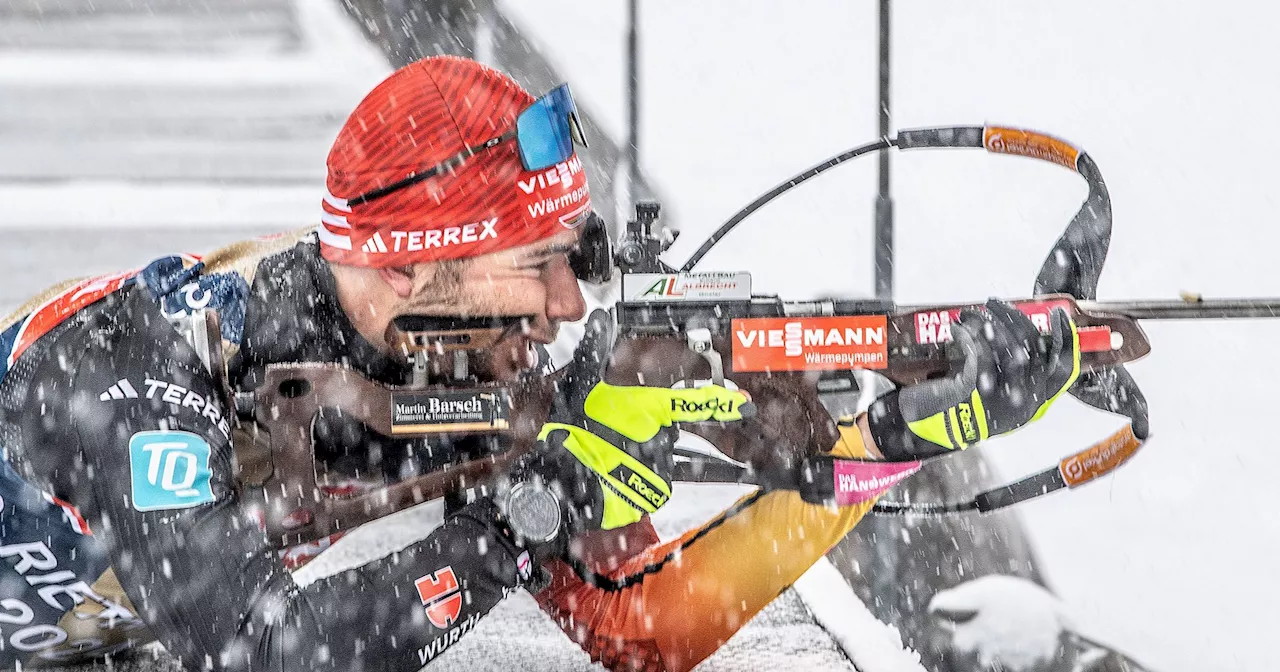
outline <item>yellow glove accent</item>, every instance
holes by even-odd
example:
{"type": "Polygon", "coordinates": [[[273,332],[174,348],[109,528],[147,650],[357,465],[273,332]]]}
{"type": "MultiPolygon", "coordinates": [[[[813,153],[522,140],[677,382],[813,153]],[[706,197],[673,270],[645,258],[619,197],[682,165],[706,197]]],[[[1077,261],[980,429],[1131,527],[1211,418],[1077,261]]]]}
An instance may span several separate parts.
{"type": "Polygon", "coordinates": [[[967,402],[961,402],[943,411],[924,419],[908,423],[909,429],[918,436],[935,444],[951,449],[966,449],[969,445],[988,439],[989,431],[981,396],[975,388],[967,402]]]}
{"type": "MultiPolygon", "coordinates": [[[[614,386],[601,382],[594,386],[584,402],[583,410],[586,416],[634,442],[645,443],[653,439],[660,431],[678,422],[742,420],[742,408],[749,400],[744,393],[713,385],[689,389],[674,389],[637,386],[614,386]]],[[[672,491],[668,482],[643,462],[607,440],[584,428],[571,424],[547,422],[537,438],[544,441],[553,431],[562,430],[568,433],[562,444],[580,462],[598,475],[605,493],[601,524],[602,529],[613,529],[639,521],[644,514],[655,512],[668,501],[672,491]]]]}
{"type": "Polygon", "coordinates": [[[602,529],[613,529],[639,521],[644,514],[655,512],[669,500],[671,493],[670,485],[643,463],[619,448],[581,427],[558,423],[546,423],[537,438],[544,441],[552,431],[565,430],[569,435],[562,443],[577,459],[597,474],[605,490],[602,529]]]}

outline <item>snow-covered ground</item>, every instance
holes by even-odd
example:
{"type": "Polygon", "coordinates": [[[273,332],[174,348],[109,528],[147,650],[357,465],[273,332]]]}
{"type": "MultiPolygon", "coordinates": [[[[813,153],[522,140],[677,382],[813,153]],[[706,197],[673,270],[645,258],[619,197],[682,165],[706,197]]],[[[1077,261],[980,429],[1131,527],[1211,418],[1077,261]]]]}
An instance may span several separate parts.
{"type": "MultiPolygon", "coordinates": [[[[1270,131],[1280,103],[1280,45],[1272,34],[1280,8],[1253,2],[1192,3],[1079,1],[1048,3],[918,1],[894,3],[894,127],[1002,123],[1041,129],[1077,143],[1096,158],[1114,201],[1115,233],[1099,294],[1105,298],[1174,298],[1181,289],[1211,296],[1280,295],[1280,273],[1276,269],[1280,137],[1270,131]]],[[[1155,351],[1131,368],[1150,401],[1154,436],[1145,450],[1113,478],[1021,507],[1051,584],[1081,626],[1155,669],[1173,671],[1274,669],[1273,608],[1280,596],[1273,560],[1280,555],[1280,516],[1273,514],[1272,481],[1280,470],[1280,454],[1266,437],[1280,364],[1268,351],[1280,335],[1280,321],[1145,324],[1155,351]]],[[[772,2],[647,0],[643,4],[643,157],[685,230],[671,257],[682,259],[739,206],[796,171],[876,135],[876,4],[818,0],[772,2]]],[[[894,155],[898,265],[896,298],[903,303],[1026,295],[1046,252],[1084,196],[1083,183],[1068,171],[1030,160],[956,150],[894,155]]],[[[705,269],[754,271],[757,289],[799,298],[825,293],[870,295],[874,159],[793,191],[757,215],[702,262],[705,269]]],[[[624,4],[525,0],[504,3],[560,55],[556,62],[613,128],[624,128],[624,4]]],[[[985,448],[1010,477],[1031,471],[1119,426],[1119,421],[1067,400],[1039,424],[985,448]]]]}
{"type": "MultiPolygon", "coordinates": [[[[904,650],[897,629],[876,620],[847,585],[833,565],[825,557],[696,669],[700,672],[725,672],[790,667],[806,670],[858,672],[925,672],[915,651],[904,650]]],[[[541,612],[533,598],[521,591],[498,605],[483,622],[427,669],[452,670],[500,670],[521,669],[566,672],[570,670],[601,670],[541,612]]],[[[422,538],[442,521],[443,505],[433,501],[354,530],[293,576],[303,584],[390,554],[422,538]]],[[[718,484],[677,484],[671,501],[652,520],[663,540],[674,538],[717,514],[747,492],[747,487],[718,484]]]]}
{"type": "MultiPolygon", "coordinates": [[[[895,4],[895,127],[998,122],[1041,129],[1078,143],[1096,159],[1111,189],[1117,226],[1099,295],[1104,298],[1171,298],[1184,288],[1212,296],[1280,295],[1276,256],[1280,138],[1268,131],[1279,105],[1280,45],[1271,34],[1280,10],[1264,3],[1103,2],[1015,3],[919,1],[895,4]]],[[[1280,470],[1280,456],[1267,440],[1271,394],[1280,366],[1263,352],[1280,334],[1280,322],[1148,324],[1154,353],[1131,368],[1151,401],[1153,438],[1143,453],[1111,479],[1021,507],[1051,583],[1080,630],[1116,644],[1157,671],[1272,669],[1272,605],[1280,601],[1273,563],[1280,554],[1280,519],[1270,508],[1270,481],[1280,470]]],[[[876,135],[874,3],[814,1],[647,0],[641,4],[644,38],[642,158],[685,230],[671,257],[680,260],[737,207],[796,171],[876,135]]],[[[970,151],[895,154],[899,301],[969,300],[1026,294],[1043,256],[1084,194],[1079,178],[1051,165],[970,151]]],[[[869,294],[874,160],[865,160],[804,187],[761,212],[704,261],[705,269],[752,269],[758,289],[797,298],[822,294],[869,294]]],[[[28,284],[72,243],[91,263],[86,234],[76,229],[91,195],[66,192],[78,171],[92,190],[119,184],[103,177],[111,143],[77,165],[72,141],[53,146],[62,158],[39,154],[21,129],[0,144],[0,168],[12,174],[29,164],[53,171],[44,184],[4,184],[0,224],[25,244],[0,246],[0,276],[8,286],[28,284]]],[[[502,5],[534,33],[616,138],[624,133],[624,3],[588,3],[581,0],[509,0],[502,5]]],[[[1065,400],[1043,422],[986,448],[1011,478],[1040,467],[1117,426],[1118,421],[1065,400]]],[[[117,62],[117,79],[212,89],[242,77],[268,87],[292,80],[225,55],[189,60],[139,55],[117,62]]],[[[106,64],[99,55],[19,54],[8,43],[0,58],[0,113],[23,116],[22,97],[38,87],[44,67],[69,92],[100,76],[83,68],[106,64]]],[[[259,213],[269,206],[223,182],[228,171],[254,175],[255,166],[232,155],[220,166],[186,164],[213,178],[211,190],[178,202],[210,205],[209,217],[184,210],[183,224],[220,222],[219,211],[259,213]]],[[[342,85],[325,98],[325,115],[348,109],[377,80],[378,70],[330,59],[309,86],[342,85]]],[[[115,227],[128,222],[118,208],[134,208],[143,223],[164,225],[165,191],[156,188],[151,198],[122,198],[102,215],[115,227]]],[[[270,194],[282,215],[307,222],[313,213],[294,190],[316,180],[300,168],[270,194]]],[[[290,170],[324,154],[328,139],[271,157],[290,170]]],[[[20,295],[3,291],[0,313],[20,295]]],[[[132,168],[155,178],[142,158],[132,168]]],[[[305,18],[315,16],[310,0],[301,1],[305,18]]],[[[290,67],[309,67],[286,53],[290,67]]]]}

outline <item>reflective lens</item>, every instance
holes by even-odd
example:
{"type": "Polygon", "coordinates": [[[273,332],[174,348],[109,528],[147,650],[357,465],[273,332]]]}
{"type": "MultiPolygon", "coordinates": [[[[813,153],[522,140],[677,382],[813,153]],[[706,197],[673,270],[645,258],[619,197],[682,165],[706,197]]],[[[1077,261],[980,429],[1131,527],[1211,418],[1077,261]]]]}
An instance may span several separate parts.
{"type": "Polygon", "coordinates": [[[586,146],[578,116],[568,85],[564,84],[554,89],[534,103],[519,115],[516,122],[516,134],[522,162],[526,170],[540,170],[567,160],[574,152],[573,146],[575,138],[581,145],[586,146]]]}

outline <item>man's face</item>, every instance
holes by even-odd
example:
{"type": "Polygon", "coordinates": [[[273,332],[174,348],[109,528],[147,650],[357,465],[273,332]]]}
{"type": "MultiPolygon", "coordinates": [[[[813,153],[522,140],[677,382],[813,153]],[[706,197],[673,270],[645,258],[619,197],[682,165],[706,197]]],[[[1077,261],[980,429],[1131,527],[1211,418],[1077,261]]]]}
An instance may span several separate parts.
{"type": "Polygon", "coordinates": [[[578,245],[580,229],[564,231],[542,241],[448,264],[419,264],[415,292],[398,313],[486,316],[532,315],[527,330],[513,330],[481,358],[478,374],[494,380],[510,380],[537,364],[535,345],[553,342],[561,322],[582,319],[587,307],[567,257],[578,245]]]}

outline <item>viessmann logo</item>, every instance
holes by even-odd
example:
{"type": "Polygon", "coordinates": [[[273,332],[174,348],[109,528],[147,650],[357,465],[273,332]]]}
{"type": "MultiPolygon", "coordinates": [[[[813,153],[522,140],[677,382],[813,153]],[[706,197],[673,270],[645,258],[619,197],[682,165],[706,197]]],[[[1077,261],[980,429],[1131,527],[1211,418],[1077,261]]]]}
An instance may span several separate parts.
{"type": "Polygon", "coordinates": [[[544,189],[549,186],[559,184],[563,190],[568,190],[573,187],[576,175],[582,172],[583,168],[581,160],[575,156],[569,160],[558,164],[538,173],[526,180],[518,180],[517,184],[519,189],[526,195],[530,195],[536,190],[544,189]]]}
{"type": "Polygon", "coordinates": [[[793,370],[878,369],[887,367],[886,317],[882,315],[867,316],[733,319],[733,369],[740,372],[793,370]]]}
{"type": "Polygon", "coordinates": [[[517,180],[517,186],[521,200],[531,218],[538,219],[550,215],[558,215],[560,223],[568,228],[574,228],[582,222],[582,215],[589,206],[590,193],[586,181],[577,177],[583,170],[582,162],[577,156],[534,174],[526,179],[517,180]]]}

